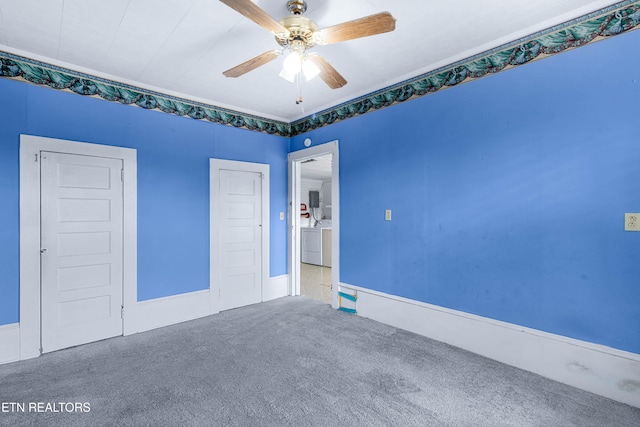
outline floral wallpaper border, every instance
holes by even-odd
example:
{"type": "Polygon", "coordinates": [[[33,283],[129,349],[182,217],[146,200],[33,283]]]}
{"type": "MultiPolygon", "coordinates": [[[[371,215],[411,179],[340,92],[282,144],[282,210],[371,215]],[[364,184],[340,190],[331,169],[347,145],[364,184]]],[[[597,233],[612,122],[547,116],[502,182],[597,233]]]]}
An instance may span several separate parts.
{"type": "Polygon", "coordinates": [[[568,49],[582,46],[593,41],[597,38],[613,36],[640,27],[640,2],[636,0],[622,2],[580,18],[546,30],[492,50],[458,62],[331,108],[292,122],[291,137],[320,127],[395,104],[433,93],[445,88],[457,85],[469,79],[475,79],[504,70],[508,68],[521,65],[538,58],[542,55],[553,55],[568,49]]]}
{"type": "Polygon", "coordinates": [[[89,96],[96,96],[106,100],[131,105],[135,105],[144,109],[157,110],[167,113],[203,120],[270,134],[289,136],[291,128],[289,123],[269,119],[184,99],[163,94],[89,75],[0,51],[0,77],[19,78],[35,84],[48,86],[55,89],[72,91],[77,94],[89,96]]]}
{"type": "Polygon", "coordinates": [[[282,122],[167,95],[97,77],[0,51],[0,76],[19,79],[60,90],[68,90],[81,95],[98,97],[111,101],[222,124],[270,134],[290,137],[352,117],[439,91],[466,81],[502,71],[508,68],[521,65],[545,55],[551,55],[590,43],[598,38],[613,36],[640,27],[640,0],[627,0],[590,14],[489,51],[336,106],[290,123],[282,122]]]}

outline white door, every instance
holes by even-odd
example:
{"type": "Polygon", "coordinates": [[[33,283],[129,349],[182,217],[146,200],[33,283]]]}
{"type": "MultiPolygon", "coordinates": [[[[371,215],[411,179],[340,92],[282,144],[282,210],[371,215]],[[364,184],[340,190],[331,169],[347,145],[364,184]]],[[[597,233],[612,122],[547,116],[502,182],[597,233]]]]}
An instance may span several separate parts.
{"type": "Polygon", "coordinates": [[[262,173],[255,172],[219,169],[220,190],[219,217],[220,238],[219,245],[220,262],[218,282],[220,286],[219,298],[220,310],[224,310],[261,302],[262,296],[262,173]]]}
{"type": "Polygon", "coordinates": [[[116,159],[47,152],[41,152],[41,335],[42,352],[48,352],[123,334],[121,313],[123,289],[123,207],[122,160],[116,159]]]}

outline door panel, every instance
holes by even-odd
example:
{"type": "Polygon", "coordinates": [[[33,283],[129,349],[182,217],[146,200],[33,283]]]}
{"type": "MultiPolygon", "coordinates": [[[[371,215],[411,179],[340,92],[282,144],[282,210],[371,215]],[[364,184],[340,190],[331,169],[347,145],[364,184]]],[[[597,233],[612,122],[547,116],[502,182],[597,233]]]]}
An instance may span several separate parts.
{"type": "Polygon", "coordinates": [[[123,287],[123,197],[121,176],[122,160],[116,159],[47,152],[41,152],[41,245],[43,252],[41,259],[42,276],[41,281],[41,338],[43,353],[116,336],[122,335],[122,321],[121,314],[123,287]]]}
{"type": "Polygon", "coordinates": [[[262,226],[261,222],[262,208],[262,174],[255,172],[238,171],[221,169],[219,173],[220,191],[220,212],[219,216],[220,238],[220,257],[221,261],[219,274],[220,292],[220,309],[223,310],[261,302],[262,298],[262,282],[261,278],[262,262],[262,226]]]}

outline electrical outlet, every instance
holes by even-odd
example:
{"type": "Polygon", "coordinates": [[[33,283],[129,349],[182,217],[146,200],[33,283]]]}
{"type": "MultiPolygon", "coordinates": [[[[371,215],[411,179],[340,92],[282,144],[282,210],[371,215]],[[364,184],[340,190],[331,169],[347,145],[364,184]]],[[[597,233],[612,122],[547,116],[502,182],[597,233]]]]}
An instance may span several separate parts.
{"type": "Polygon", "coordinates": [[[640,231],[640,213],[625,213],[625,231],[640,231]]]}

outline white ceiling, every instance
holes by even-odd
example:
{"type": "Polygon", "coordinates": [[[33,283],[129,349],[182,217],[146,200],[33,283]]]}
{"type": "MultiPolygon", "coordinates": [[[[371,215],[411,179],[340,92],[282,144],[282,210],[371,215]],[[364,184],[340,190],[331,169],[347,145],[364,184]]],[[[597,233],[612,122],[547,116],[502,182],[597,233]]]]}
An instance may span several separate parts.
{"type": "Polygon", "coordinates": [[[328,155],[319,156],[301,163],[301,177],[304,178],[320,180],[329,180],[332,176],[332,154],[326,154],[328,155]]]}
{"type": "MultiPolygon", "coordinates": [[[[282,62],[282,57],[237,79],[223,77],[222,72],[259,54],[279,47],[269,32],[216,0],[0,0],[0,50],[120,82],[163,93],[263,117],[289,122],[441,67],[616,3],[609,0],[541,0],[522,2],[502,0],[459,0],[455,2],[402,0],[308,0],[307,17],[312,19],[322,28],[383,11],[389,11],[397,19],[395,32],[313,48],[330,62],[349,82],[343,88],[331,90],[319,78],[303,84],[304,103],[295,105],[296,86],[278,77],[282,62]]],[[[286,0],[255,0],[257,4],[278,20],[287,15],[286,0]]]]}

